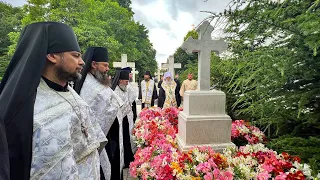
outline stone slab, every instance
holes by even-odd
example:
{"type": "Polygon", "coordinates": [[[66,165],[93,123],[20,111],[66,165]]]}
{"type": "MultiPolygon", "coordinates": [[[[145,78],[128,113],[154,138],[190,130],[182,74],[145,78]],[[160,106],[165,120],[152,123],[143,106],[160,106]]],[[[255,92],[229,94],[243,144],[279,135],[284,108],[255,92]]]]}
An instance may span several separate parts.
{"type": "Polygon", "coordinates": [[[204,115],[208,116],[219,115],[225,115],[226,96],[224,92],[216,90],[205,91],[201,91],[195,90],[197,91],[186,91],[184,95],[184,99],[183,103],[184,111],[187,115],[204,115]]]}
{"type": "Polygon", "coordinates": [[[197,144],[212,144],[227,143],[231,142],[231,119],[228,115],[212,116],[189,116],[183,111],[179,113],[178,120],[179,137],[188,145],[197,144]]]}
{"type": "Polygon", "coordinates": [[[202,147],[207,146],[205,147],[210,147],[216,152],[222,153],[224,149],[226,149],[228,147],[232,147],[236,146],[234,144],[230,142],[230,143],[211,144],[192,144],[186,145],[180,137],[178,135],[177,140],[178,146],[180,151],[185,152],[187,152],[194,147],[202,147]]]}

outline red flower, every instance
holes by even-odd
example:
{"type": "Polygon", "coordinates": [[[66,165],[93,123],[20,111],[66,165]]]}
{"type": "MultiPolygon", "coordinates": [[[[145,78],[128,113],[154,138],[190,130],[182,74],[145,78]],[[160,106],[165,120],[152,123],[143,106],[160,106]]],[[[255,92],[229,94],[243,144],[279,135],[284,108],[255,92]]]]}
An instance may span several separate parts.
{"type": "Polygon", "coordinates": [[[282,155],[285,160],[289,160],[290,156],[288,153],[284,152],[282,152],[282,155]]]}
{"type": "Polygon", "coordinates": [[[296,161],[300,163],[301,162],[301,158],[297,156],[292,156],[291,159],[294,163],[296,161]]]}
{"type": "Polygon", "coordinates": [[[298,171],[295,173],[294,174],[290,173],[288,174],[287,179],[288,180],[305,180],[306,179],[302,171],[298,170],[300,171],[298,171]]]}

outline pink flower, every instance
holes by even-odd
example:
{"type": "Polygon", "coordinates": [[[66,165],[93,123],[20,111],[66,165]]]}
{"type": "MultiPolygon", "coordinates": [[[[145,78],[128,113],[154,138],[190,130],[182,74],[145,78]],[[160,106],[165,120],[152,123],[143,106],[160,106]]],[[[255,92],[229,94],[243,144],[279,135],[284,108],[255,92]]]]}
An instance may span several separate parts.
{"type": "Polygon", "coordinates": [[[207,162],[203,162],[205,163],[200,163],[196,168],[197,171],[200,172],[204,173],[204,174],[210,171],[211,171],[211,165],[207,162]]]}
{"type": "Polygon", "coordinates": [[[224,175],[226,179],[227,180],[233,180],[233,173],[229,171],[226,171],[224,174],[224,175]]]}
{"type": "Polygon", "coordinates": [[[263,173],[259,173],[257,179],[260,180],[268,180],[271,176],[271,175],[267,173],[269,172],[261,172],[263,173]]]}
{"type": "Polygon", "coordinates": [[[275,178],[275,180],[286,180],[287,176],[287,174],[282,172],[280,172],[279,175],[278,174],[275,178]]]}
{"type": "Polygon", "coordinates": [[[206,175],[204,177],[205,180],[213,180],[213,176],[212,173],[206,173],[206,175]]]}
{"type": "Polygon", "coordinates": [[[264,163],[261,167],[268,173],[272,172],[274,169],[273,165],[271,164],[264,163]]]}

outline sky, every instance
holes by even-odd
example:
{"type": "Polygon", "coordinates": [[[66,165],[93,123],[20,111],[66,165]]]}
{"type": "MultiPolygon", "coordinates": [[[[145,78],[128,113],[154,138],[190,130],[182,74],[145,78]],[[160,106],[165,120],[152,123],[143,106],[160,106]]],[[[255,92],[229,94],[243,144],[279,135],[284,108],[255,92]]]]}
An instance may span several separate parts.
{"type": "MultiPolygon", "coordinates": [[[[132,8],[135,14],[134,17],[135,21],[138,21],[145,25],[149,31],[149,38],[153,46],[157,53],[156,55],[156,59],[159,65],[162,63],[166,62],[169,55],[173,55],[176,49],[181,46],[184,38],[188,31],[192,30],[194,24],[195,28],[202,20],[209,16],[209,14],[199,11],[223,12],[226,8],[230,0],[132,0],[132,8]]],[[[0,0],[9,3],[15,6],[22,6],[27,0],[0,0]]]]}

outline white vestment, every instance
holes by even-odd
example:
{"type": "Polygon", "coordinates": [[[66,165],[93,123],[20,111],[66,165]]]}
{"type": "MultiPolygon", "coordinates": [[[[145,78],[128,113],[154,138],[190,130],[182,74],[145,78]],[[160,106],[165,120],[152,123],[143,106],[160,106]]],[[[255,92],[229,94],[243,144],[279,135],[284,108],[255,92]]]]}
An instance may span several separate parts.
{"type": "Polygon", "coordinates": [[[141,83],[141,93],[142,103],[146,104],[145,105],[145,107],[151,107],[152,100],[153,96],[154,86],[155,88],[155,83],[151,78],[147,83],[144,79],[141,83]]]}
{"type": "MultiPolygon", "coordinates": [[[[133,118],[134,120],[134,115],[131,107],[131,110],[127,115],[129,123],[129,127],[131,142],[131,147],[133,154],[136,152],[137,148],[133,138],[132,132],[134,127],[134,123],[133,118]]],[[[131,84],[133,83],[129,83],[127,87],[128,97],[130,105],[132,108],[132,104],[138,97],[138,91],[139,91],[138,87],[135,87],[131,84]]]]}
{"type": "Polygon", "coordinates": [[[68,180],[72,179],[89,180],[100,180],[100,164],[99,155],[97,149],[101,144],[107,140],[97,120],[87,104],[72,88],[68,87],[69,92],[60,92],[53,90],[41,79],[40,83],[37,89],[37,93],[34,108],[33,139],[32,149],[33,148],[31,169],[30,172],[30,179],[37,179],[53,180],[57,179],[68,180]]]}
{"type": "Polygon", "coordinates": [[[129,96],[129,102],[133,103],[136,99],[137,101],[138,95],[138,91],[139,91],[138,87],[134,86],[133,83],[129,82],[127,88],[127,89],[129,96]]]}
{"type": "Polygon", "coordinates": [[[123,137],[123,122],[122,122],[124,117],[127,116],[128,120],[130,133],[131,147],[131,148],[134,154],[136,150],[133,144],[134,144],[133,140],[132,131],[134,126],[133,119],[133,114],[131,106],[132,104],[129,100],[128,90],[126,91],[121,90],[119,87],[120,86],[117,86],[114,91],[122,100],[124,103],[124,104],[120,109],[120,110],[117,115],[117,118],[119,122],[119,140],[120,148],[119,146],[120,152],[120,168],[121,170],[124,166],[124,156],[123,137]]]}
{"type": "MultiPolygon", "coordinates": [[[[110,87],[104,85],[97,81],[91,73],[88,73],[85,80],[81,90],[80,95],[88,104],[93,112],[94,112],[104,134],[107,135],[116,117],[119,110],[123,103],[119,96],[115,93],[113,91],[110,87]]],[[[105,178],[108,180],[111,178],[111,166],[105,149],[104,148],[100,154],[100,161],[105,178]]]]}

